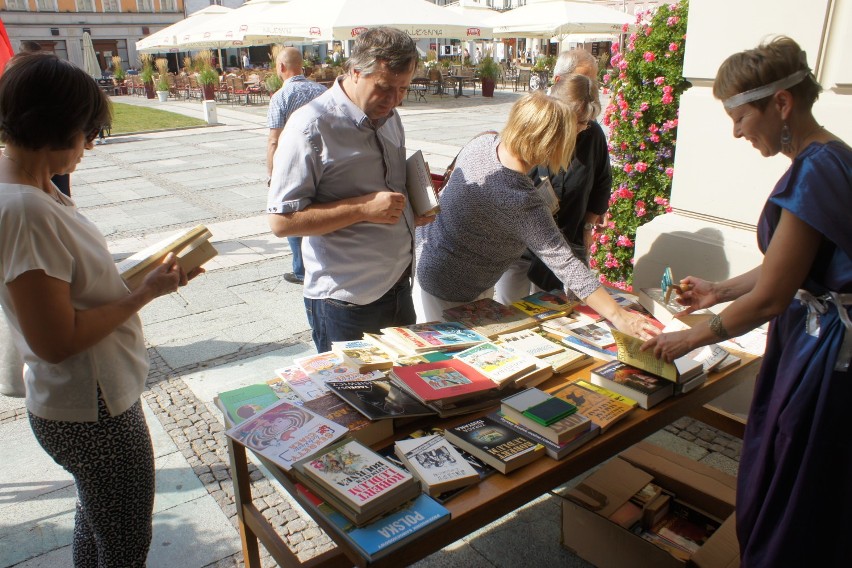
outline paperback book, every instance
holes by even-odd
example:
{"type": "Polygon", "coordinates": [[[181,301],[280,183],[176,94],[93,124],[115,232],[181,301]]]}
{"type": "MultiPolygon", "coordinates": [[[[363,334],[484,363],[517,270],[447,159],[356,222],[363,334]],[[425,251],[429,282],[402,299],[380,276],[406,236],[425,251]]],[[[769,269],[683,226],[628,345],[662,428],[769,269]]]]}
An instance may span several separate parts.
{"type": "Polygon", "coordinates": [[[608,389],[583,380],[577,380],[573,383],[583,388],[606,396],[612,399],[634,407],[638,406],[638,401],[608,389]]]}
{"type": "Polygon", "coordinates": [[[255,384],[223,392],[218,394],[219,401],[224,407],[228,417],[233,424],[238,424],[244,420],[250,418],[269,406],[277,402],[279,398],[271,386],[264,384],[255,384]]]}
{"type": "Polygon", "coordinates": [[[405,367],[392,367],[391,372],[391,379],[399,386],[414,396],[422,402],[431,403],[435,402],[448,403],[455,402],[496,389],[495,383],[460,360],[450,359],[451,360],[416,365],[405,367]]]}
{"type": "Polygon", "coordinates": [[[515,378],[536,368],[536,359],[528,355],[507,350],[489,342],[480,344],[457,353],[453,356],[490,379],[499,387],[512,383],[515,378]]]}
{"type": "Polygon", "coordinates": [[[346,363],[350,364],[354,367],[361,373],[377,370],[386,370],[393,366],[393,356],[374,342],[365,340],[353,340],[355,341],[337,342],[332,342],[331,346],[333,352],[341,355],[346,363]]]}
{"type": "Polygon", "coordinates": [[[388,419],[434,415],[436,411],[426,406],[388,379],[380,379],[372,381],[329,382],[325,385],[338,397],[350,405],[362,415],[370,420],[379,421],[388,421],[388,419]]]}
{"type": "Polygon", "coordinates": [[[331,381],[368,380],[385,377],[380,371],[372,371],[365,373],[361,373],[356,366],[346,362],[340,354],[333,352],[323,352],[315,355],[294,359],[294,363],[312,380],[316,383],[323,384],[331,381]]]}
{"type": "Polygon", "coordinates": [[[559,290],[553,290],[548,292],[542,291],[536,292],[521,299],[513,303],[512,305],[537,321],[542,321],[564,316],[571,313],[578,302],[569,299],[563,291],[559,290]]]}
{"type": "Polygon", "coordinates": [[[602,433],[606,432],[611,426],[628,415],[634,407],[593,391],[585,389],[575,383],[569,383],[552,394],[557,397],[561,398],[577,406],[577,412],[587,417],[601,428],[602,433]]]}
{"type": "Polygon", "coordinates": [[[594,368],[590,371],[592,383],[633,399],[637,401],[639,406],[644,409],[649,409],[674,394],[674,383],[655,376],[619,361],[613,361],[594,368]]]}
{"type": "Polygon", "coordinates": [[[482,335],[492,339],[496,338],[500,334],[525,329],[536,326],[536,320],[530,317],[514,306],[506,306],[490,298],[485,298],[444,310],[443,315],[447,321],[459,322],[482,335]]]}
{"type": "Polygon", "coordinates": [[[420,485],[409,473],[400,469],[364,445],[354,440],[345,439],[296,463],[293,468],[302,482],[315,493],[330,503],[351,521],[360,526],[416,497],[420,492],[420,485]]]}
{"type": "Polygon", "coordinates": [[[597,349],[603,349],[617,343],[610,328],[604,323],[592,323],[588,324],[583,322],[570,326],[565,331],[570,335],[597,349]]]}
{"type": "Polygon", "coordinates": [[[291,470],[294,462],[316,452],[347,434],[348,429],[311,411],[281,400],[259,413],[226,431],[226,436],[269,459],[285,470],[291,470]]]}
{"type": "Polygon", "coordinates": [[[408,196],[415,214],[419,216],[435,216],[440,210],[440,204],[432,183],[430,171],[421,151],[417,149],[406,161],[406,185],[408,196]]]}
{"type": "Polygon", "coordinates": [[[407,470],[421,482],[422,490],[431,496],[437,496],[449,491],[470,485],[479,482],[479,474],[443,436],[437,435],[432,435],[419,438],[400,440],[395,443],[395,453],[404,464],[407,470]]]}
{"type": "Polygon", "coordinates": [[[296,483],[297,493],[303,498],[299,501],[313,512],[320,515],[330,523],[337,536],[342,537],[351,544],[370,562],[375,562],[414,538],[419,538],[450,520],[451,516],[449,511],[427,495],[420,495],[409,504],[359,528],[353,524],[330,504],[324,501],[302,484],[296,483]]]}
{"type": "Polygon", "coordinates": [[[545,403],[552,404],[569,404],[576,409],[576,405],[569,403],[563,399],[559,399],[536,388],[530,388],[503,399],[501,406],[501,411],[506,417],[556,444],[562,444],[574,438],[579,434],[589,430],[593,422],[587,417],[577,412],[571,414],[546,425],[533,418],[534,414],[526,414],[532,409],[545,403]]]}
{"type": "Polygon", "coordinates": [[[446,430],[445,437],[449,442],[481,459],[502,473],[507,474],[543,456],[545,452],[544,446],[529,439],[519,434],[514,430],[487,417],[483,417],[446,430]]]}
{"type": "Polygon", "coordinates": [[[131,290],[139,286],[147,274],[163,261],[169,252],[175,253],[179,265],[187,273],[199,267],[217,255],[217,251],[208,240],[213,236],[206,226],[200,224],[192,228],[181,231],[147,247],[135,253],[118,263],[117,267],[120,274],[131,290]]]}
{"type": "Polygon", "coordinates": [[[383,339],[404,353],[411,355],[431,351],[457,351],[488,340],[488,338],[458,322],[431,322],[400,327],[382,328],[383,339]]]}
{"type": "Polygon", "coordinates": [[[501,344],[511,347],[514,351],[522,351],[535,357],[542,357],[564,352],[565,348],[547,339],[532,329],[498,335],[498,338],[501,344]]]}
{"type": "Polygon", "coordinates": [[[284,400],[296,405],[301,405],[304,401],[292,388],[290,385],[279,376],[273,379],[267,381],[267,383],[273,390],[279,399],[284,400]]]}
{"type": "Polygon", "coordinates": [[[502,412],[496,411],[487,416],[497,422],[512,429],[521,435],[531,440],[544,446],[546,455],[553,459],[558,460],[562,459],[580,447],[599,435],[601,431],[600,427],[593,423],[590,429],[577,435],[571,439],[561,444],[557,444],[504,415],[502,412]]]}
{"type": "Polygon", "coordinates": [[[684,383],[704,372],[702,363],[686,356],[676,359],[672,364],[656,358],[651,351],[641,351],[641,347],[644,341],[633,336],[622,333],[616,329],[611,331],[616,340],[617,350],[617,360],[672,382],[684,383]]]}
{"type": "Polygon", "coordinates": [[[303,407],[348,429],[349,435],[364,444],[369,445],[393,436],[393,421],[372,421],[361,414],[339,397],[330,392],[322,396],[303,403],[303,407]]]}
{"type": "Polygon", "coordinates": [[[275,370],[275,373],[304,401],[311,400],[327,394],[328,390],[322,382],[316,382],[309,377],[302,369],[295,365],[275,370]]]}

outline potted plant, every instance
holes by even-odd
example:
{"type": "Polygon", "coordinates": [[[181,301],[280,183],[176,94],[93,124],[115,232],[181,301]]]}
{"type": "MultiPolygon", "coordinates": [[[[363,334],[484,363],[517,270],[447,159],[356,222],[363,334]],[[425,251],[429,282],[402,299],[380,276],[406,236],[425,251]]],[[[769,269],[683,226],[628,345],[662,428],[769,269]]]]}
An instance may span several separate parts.
{"type": "Polygon", "coordinates": [[[481,81],[483,97],[493,97],[496,81],[500,73],[500,68],[496,61],[489,55],[485,55],[477,67],[478,75],[481,81]]]}
{"type": "Polygon", "coordinates": [[[118,87],[119,93],[123,95],[127,94],[127,87],[124,82],[126,77],[126,74],[121,64],[121,58],[118,54],[112,57],[113,77],[114,84],[118,87]]]}
{"type": "Polygon", "coordinates": [[[215,87],[219,82],[219,74],[212,66],[212,52],[209,50],[202,50],[197,54],[196,59],[197,80],[203,91],[204,100],[215,100],[215,87]]]}
{"type": "Polygon", "coordinates": [[[140,54],[139,59],[141,66],[139,76],[144,86],[147,99],[155,99],[153,79],[154,74],[153,57],[149,54],[140,54]]]}
{"type": "Polygon", "coordinates": [[[168,61],[164,58],[158,58],[156,61],[156,67],[158,71],[158,75],[156,83],[156,92],[160,102],[167,102],[169,93],[168,70],[168,61]]]}

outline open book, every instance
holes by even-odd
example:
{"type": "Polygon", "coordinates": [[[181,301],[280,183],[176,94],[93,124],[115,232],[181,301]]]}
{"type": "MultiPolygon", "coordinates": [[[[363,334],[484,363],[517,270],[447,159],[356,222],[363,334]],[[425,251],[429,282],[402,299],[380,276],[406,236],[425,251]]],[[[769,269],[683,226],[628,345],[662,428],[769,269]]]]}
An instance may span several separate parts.
{"type": "Polygon", "coordinates": [[[406,186],[408,194],[414,213],[419,216],[429,216],[436,215],[441,209],[433,186],[430,172],[421,151],[417,150],[406,161],[406,186]]]}
{"type": "Polygon", "coordinates": [[[118,263],[117,268],[130,289],[134,289],[139,286],[147,274],[163,261],[169,252],[174,252],[177,257],[178,263],[185,272],[189,272],[202,265],[217,255],[217,251],[209,241],[212,234],[202,223],[192,228],[182,231],[145,248],[118,263]]]}

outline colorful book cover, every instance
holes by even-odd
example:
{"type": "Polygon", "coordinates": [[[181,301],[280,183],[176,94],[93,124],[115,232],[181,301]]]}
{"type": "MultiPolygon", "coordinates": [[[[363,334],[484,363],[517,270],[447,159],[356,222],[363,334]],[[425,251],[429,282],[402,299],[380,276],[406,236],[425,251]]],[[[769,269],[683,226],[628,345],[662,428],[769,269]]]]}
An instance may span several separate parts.
{"type": "Polygon", "coordinates": [[[393,366],[393,356],[374,342],[363,340],[353,340],[355,341],[337,342],[332,342],[332,351],[341,355],[347,361],[356,367],[362,373],[368,371],[379,369],[387,369],[393,366]]]}
{"type": "Polygon", "coordinates": [[[289,385],[292,390],[304,401],[311,400],[327,394],[328,390],[323,383],[313,381],[302,369],[295,365],[275,370],[275,372],[280,378],[289,385]]]}
{"type": "Polygon", "coordinates": [[[488,341],[488,338],[458,322],[430,322],[419,324],[414,324],[409,326],[385,328],[381,330],[383,334],[391,336],[407,345],[409,350],[417,352],[440,350],[458,350],[479,343],[488,341]]]}
{"type": "Polygon", "coordinates": [[[317,451],[348,433],[348,429],[313,412],[282,400],[225,432],[229,437],[273,461],[285,470],[290,470],[294,462],[317,451]]]}
{"type": "Polygon", "coordinates": [[[450,360],[403,367],[392,367],[392,376],[403,384],[406,389],[424,402],[457,400],[469,396],[496,388],[495,383],[460,360],[450,359],[450,360]]]}
{"type": "Polygon", "coordinates": [[[546,453],[543,446],[519,434],[514,430],[487,417],[483,417],[446,430],[445,435],[446,439],[452,443],[484,460],[504,474],[533,461],[546,453]]]}
{"type": "Polygon", "coordinates": [[[267,383],[273,390],[279,399],[287,401],[297,406],[301,405],[304,401],[282,377],[276,377],[275,379],[268,380],[267,383]]]}
{"type": "Polygon", "coordinates": [[[602,432],[606,432],[606,430],[633,410],[633,407],[596,392],[585,389],[574,383],[570,383],[552,394],[557,397],[564,399],[578,407],[577,412],[587,417],[601,428],[602,432]]]}
{"type": "Polygon", "coordinates": [[[600,386],[591,383],[584,380],[576,380],[575,384],[585,389],[602,394],[632,407],[636,407],[639,403],[633,399],[600,386]]]}
{"type": "Polygon", "coordinates": [[[384,376],[376,371],[368,373],[362,373],[354,365],[347,363],[340,354],[333,352],[323,352],[315,355],[294,359],[294,363],[306,373],[314,382],[322,384],[332,381],[367,380],[384,376]]]}
{"type": "Polygon", "coordinates": [[[606,324],[600,323],[585,324],[581,323],[570,327],[566,330],[569,334],[594,347],[602,349],[617,343],[611,329],[606,324]]]}
{"type": "Polygon", "coordinates": [[[330,382],[326,385],[332,392],[370,420],[376,420],[433,415],[435,411],[421,403],[391,381],[386,379],[368,381],[330,382]]]}
{"type": "Polygon", "coordinates": [[[279,400],[273,388],[265,384],[255,384],[220,393],[218,396],[221,403],[225,408],[229,418],[234,424],[238,424],[244,420],[253,416],[279,400]]]}
{"type": "Polygon", "coordinates": [[[449,511],[427,495],[422,494],[408,505],[359,528],[354,525],[344,516],[305,487],[297,483],[296,488],[313,510],[321,514],[338,529],[340,535],[346,537],[366,557],[371,561],[376,561],[414,537],[419,537],[449,521],[452,516],[449,511]]]}
{"type": "Polygon", "coordinates": [[[452,322],[459,322],[487,337],[494,338],[501,333],[506,333],[532,327],[536,324],[535,320],[514,306],[506,306],[490,298],[485,298],[444,310],[443,315],[446,320],[452,322]]]}
{"type": "Polygon", "coordinates": [[[594,368],[590,372],[610,381],[626,387],[648,396],[663,390],[672,391],[672,383],[638,369],[620,361],[613,361],[594,368]]]}
{"type": "Polygon", "coordinates": [[[519,308],[518,303],[523,303],[529,306],[535,306],[545,311],[533,317],[540,320],[563,316],[572,312],[579,303],[579,302],[569,299],[567,295],[561,290],[553,290],[551,291],[540,291],[525,297],[513,305],[519,308]]]}
{"type": "Polygon", "coordinates": [[[502,413],[512,420],[519,423],[556,443],[563,443],[575,437],[578,433],[587,431],[591,428],[592,422],[589,418],[582,414],[579,410],[546,426],[535,421],[524,414],[529,408],[548,401],[555,397],[536,388],[528,388],[502,400],[501,407],[502,413]]]}
{"type": "Polygon", "coordinates": [[[483,343],[454,354],[454,358],[462,361],[492,380],[498,385],[502,385],[516,377],[536,367],[536,361],[530,356],[503,349],[492,343],[483,343]]]}
{"type": "Polygon", "coordinates": [[[508,346],[516,351],[522,351],[535,357],[542,357],[566,351],[565,348],[545,338],[540,334],[533,330],[523,330],[517,332],[502,334],[498,337],[502,345],[508,346]]]}

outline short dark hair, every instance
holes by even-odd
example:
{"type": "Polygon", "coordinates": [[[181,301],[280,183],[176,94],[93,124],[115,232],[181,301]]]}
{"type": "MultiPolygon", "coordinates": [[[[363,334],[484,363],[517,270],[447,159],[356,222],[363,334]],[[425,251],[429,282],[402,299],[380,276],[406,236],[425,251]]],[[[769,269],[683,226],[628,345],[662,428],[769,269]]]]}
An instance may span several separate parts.
{"type": "Polygon", "coordinates": [[[386,27],[375,27],[367,30],[357,36],[351,57],[347,62],[347,71],[359,70],[363,75],[369,75],[377,70],[379,64],[384,63],[388,71],[396,74],[410,72],[419,59],[419,55],[414,40],[405,32],[394,28],[386,27]]]}
{"type": "Polygon", "coordinates": [[[95,128],[111,125],[111,107],[109,99],[100,89],[94,79],[81,69],[51,53],[37,52],[18,55],[10,61],[0,80],[0,141],[7,142],[32,150],[47,148],[53,150],[67,149],[73,146],[77,135],[81,132],[88,134],[95,128]]]}
{"type": "Polygon", "coordinates": [[[42,46],[38,42],[30,40],[22,40],[20,46],[21,52],[37,52],[42,51],[42,46]]]}

